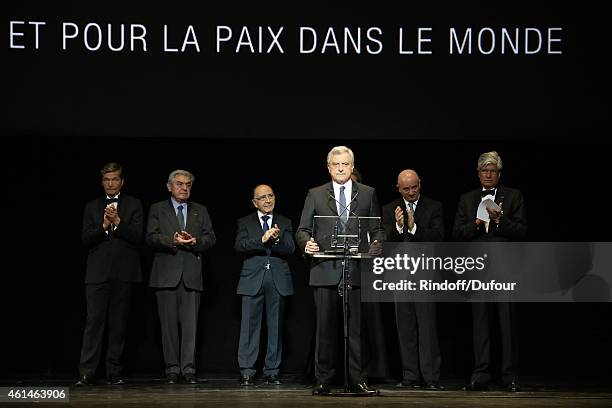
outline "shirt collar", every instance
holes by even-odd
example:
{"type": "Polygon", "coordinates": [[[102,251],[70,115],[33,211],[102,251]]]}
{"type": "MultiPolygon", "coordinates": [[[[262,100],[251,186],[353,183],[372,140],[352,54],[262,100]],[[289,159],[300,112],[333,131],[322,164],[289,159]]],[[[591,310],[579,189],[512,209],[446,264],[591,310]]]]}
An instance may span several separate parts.
{"type": "Polygon", "coordinates": [[[261,223],[263,215],[264,216],[267,215],[271,218],[268,219],[271,220],[273,216],[273,213],[267,214],[264,213],[259,210],[257,210],[258,218],[260,221],[261,223]]]}
{"type": "MultiPolygon", "coordinates": [[[[417,207],[419,200],[420,202],[420,196],[418,199],[412,202],[415,208],[417,207]]],[[[402,196],[402,198],[404,202],[406,207],[410,206],[409,205],[409,201],[405,200],[402,196]]]]}
{"type": "Polygon", "coordinates": [[[345,188],[345,194],[347,190],[348,191],[350,196],[350,192],[352,191],[352,179],[349,178],[346,183],[342,184],[340,184],[333,180],[332,181],[334,192],[339,192],[341,187],[343,186],[347,188],[345,188]]]}
{"type": "Polygon", "coordinates": [[[177,210],[178,206],[181,205],[182,205],[184,209],[187,208],[188,204],[187,202],[183,203],[178,203],[180,202],[176,201],[174,197],[171,197],[171,201],[175,210],[177,210]]]}

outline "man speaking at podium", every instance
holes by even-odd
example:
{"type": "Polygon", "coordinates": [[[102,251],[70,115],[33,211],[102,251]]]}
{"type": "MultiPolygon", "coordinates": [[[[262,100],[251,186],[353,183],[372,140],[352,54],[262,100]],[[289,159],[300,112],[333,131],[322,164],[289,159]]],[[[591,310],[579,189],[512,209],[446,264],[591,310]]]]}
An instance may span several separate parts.
{"type": "MultiPolygon", "coordinates": [[[[345,146],[336,146],[327,154],[327,165],[332,181],[308,191],[296,236],[298,247],[308,255],[312,255],[319,251],[319,246],[312,235],[315,216],[338,216],[347,220],[349,216],[380,217],[380,209],[374,188],[352,181],[351,176],[354,166],[354,156],[352,150],[345,146]]],[[[314,395],[329,394],[331,384],[335,374],[338,353],[337,344],[337,335],[342,323],[338,318],[342,300],[338,293],[342,277],[342,259],[318,258],[311,260],[309,285],[314,287],[314,296],[316,311],[316,329],[315,374],[317,385],[313,390],[314,395]]],[[[366,375],[363,369],[361,341],[361,326],[360,277],[358,268],[352,267],[349,272],[349,285],[348,328],[349,345],[348,356],[349,375],[348,382],[353,392],[364,393],[373,393],[365,381],[366,375]]]]}

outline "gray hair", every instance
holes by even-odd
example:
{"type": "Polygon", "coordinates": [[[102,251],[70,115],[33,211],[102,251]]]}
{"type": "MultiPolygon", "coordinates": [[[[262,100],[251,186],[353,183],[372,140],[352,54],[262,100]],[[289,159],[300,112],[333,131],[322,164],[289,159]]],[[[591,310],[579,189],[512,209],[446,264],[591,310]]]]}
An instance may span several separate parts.
{"type": "Polygon", "coordinates": [[[343,154],[344,153],[348,153],[349,156],[351,161],[351,165],[354,166],[354,155],[351,149],[345,146],[334,146],[330,151],[327,156],[327,164],[331,163],[331,159],[333,155],[343,154]]]}
{"type": "Polygon", "coordinates": [[[498,171],[501,171],[503,167],[502,163],[502,159],[496,151],[492,151],[481,154],[478,160],[477,170],[480,171],[486,166],[490,164],[495,165],[498,171]]]}
{"type": "Polygon", "coordinates": [[[191,183],[193,183],[195,179],[194,175],[188,171],[180,169],[176,169],[170,173],[167,184],[171,184],[174,179],[178,176],[181,175],[185,176],[189,178],[191,183]]]}

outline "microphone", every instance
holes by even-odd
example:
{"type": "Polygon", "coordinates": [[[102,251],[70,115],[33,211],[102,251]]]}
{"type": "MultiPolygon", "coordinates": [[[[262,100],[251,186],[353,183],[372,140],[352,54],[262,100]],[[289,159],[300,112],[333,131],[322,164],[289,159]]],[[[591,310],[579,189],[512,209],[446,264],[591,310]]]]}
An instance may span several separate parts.
{"type": "MultiPolygon", "coordinates": [[[[347,212],[349,216],[357,217],[358,222],[357,226],[358,226],[357,236],[360,237],[361,235],[361,221],[358,216],[355,212],[350,210],[351,203],[355,200],[359,193],[358,190],[345,207],[336,199],[334,195],[328,193],[329,197],[333,199],[338,205],[341,210],[339,216],[339,218],[336,222],[334,228],[334,236],[338,237],[340,230],[340,228],[344,234],[347,227],[348,222],[343,221],[341,214],[347,212]],[[339,223],[342,223],[341,229],[339,223]]],[[[344,236],[344,243],[345,249],[348,244],[347,238],[344,236]]],[[[332,240],[332,247],[334,244],[332,240]]],[[[346,220],[348,221],[348,215],[346,220]]]]}

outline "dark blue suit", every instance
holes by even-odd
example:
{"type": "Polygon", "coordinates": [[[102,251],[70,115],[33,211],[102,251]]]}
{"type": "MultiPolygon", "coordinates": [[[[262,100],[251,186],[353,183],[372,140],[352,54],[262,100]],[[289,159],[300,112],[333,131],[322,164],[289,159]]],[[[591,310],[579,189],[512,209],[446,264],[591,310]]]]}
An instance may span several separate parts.
{"type": "Polygon", "coordinates": [[[285,258],[295,251],[291,221],[287,218],[274,213],[268,223],[271,227],[277,224],[281,232],[278,241],[271,239],[265,244],[262,242],[263,230],[257,211],[238,220],[235,249],[244,259],[236,294],[242,295],[242,316],[238,355],[239,366],[242,374],[253,376],[256,371],[255,364],[257,360],[264,302],[266,309],[267,338],[268,342],[264,368],[264,376],[278,375],[282,352],[283,297],[293,294],[291,271],[285,258]]]}

